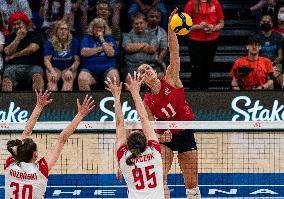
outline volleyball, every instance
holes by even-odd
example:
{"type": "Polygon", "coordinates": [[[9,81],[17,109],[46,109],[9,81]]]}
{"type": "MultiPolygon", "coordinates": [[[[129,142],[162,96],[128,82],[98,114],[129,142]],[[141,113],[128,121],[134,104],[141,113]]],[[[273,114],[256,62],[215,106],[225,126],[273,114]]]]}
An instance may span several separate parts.
{"type": "Polygon", "coordinates": [[[170,25],[171,28],[176,34],[181,35],[187,35],[191,30],[191,28],[193,24],[191,17],[187,14],[183,12],[179,12],[181,13],[177,13],[171,18],[170,25]]]}

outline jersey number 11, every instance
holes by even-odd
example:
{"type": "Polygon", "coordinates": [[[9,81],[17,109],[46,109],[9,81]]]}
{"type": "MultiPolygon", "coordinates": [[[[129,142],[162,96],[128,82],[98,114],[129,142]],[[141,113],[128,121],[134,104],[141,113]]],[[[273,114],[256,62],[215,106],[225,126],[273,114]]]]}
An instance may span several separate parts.
{"type": "Polygon", "coordinates": [[[172,117],[176,115],[176,113],[174,109],[171,104],[172,103],[168,103],[167,106],[168,110],[169,108],[170,113],[165,109],[167,108],[162,108],[161,110],[166,116],[168,118],[172,117]]]}

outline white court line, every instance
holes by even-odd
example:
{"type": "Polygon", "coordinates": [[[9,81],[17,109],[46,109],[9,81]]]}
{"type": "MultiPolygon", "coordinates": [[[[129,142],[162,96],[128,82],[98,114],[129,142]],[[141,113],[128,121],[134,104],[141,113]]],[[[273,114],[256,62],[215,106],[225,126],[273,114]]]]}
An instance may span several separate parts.
{"type": "MultiPolygon", "coordinates": [[[[272,196],[266,197],[216,197],[212,196],[214,197],[202,197],[202,199],[264,199],[262,198],[267,199],[265,198],[270,199],[283,199],[284,197],[270,197],[272,196]]],[[[119,199],[117,198],[81,198],[75,197],[77,198],[44,198],[47,199],[119,199]]],[[[170,198],[173,199],[188,199],[186,198],[170,198]]],[[[128,199],[126,198],[118,198],[121,199],[128,199]]]]}
{"type": "MultiPolygon", "coordinates": [[[[275,186],[280,187],[284,187],[284,185],[273,185],[269,184],[271,185],[198,185],[199,187],[214,186],[212,187],[218,186],[216,187],[221,186],[228,187],[232,186],[243,187],[247,187],[262,186],[268,186],[272,187],[275,186]]],[[[168,185],[171,186],[175,186],[177,185],[168,185]]],[[[179,185],[176,186],[180,186],[181,185],[179,185]]]]}
{"type": "MultiPolygon", "coordinates": [[[[83,185],[82,186],[78,185],[79,186],[57,185],[51,185],[53,186],[48,186],[46,187],[53,188],[59,187],[66,188],[76,188],[80,187],[93,188],[100,188],[104,187],[108,188],[121,187],[126,187],[126,185],[91,185],[87,186],[83,185]]],[[[199,185],[199,187],[253,187],[257,186],[264,187],[284,187],[284,185],[199,185]]],[[[182,187],[186,185],[169,185],[167,186],[174,187],[182,187]]],[[[5,188],[4,186],[0,186],[0,189],[4,189],[5,188]]]]}

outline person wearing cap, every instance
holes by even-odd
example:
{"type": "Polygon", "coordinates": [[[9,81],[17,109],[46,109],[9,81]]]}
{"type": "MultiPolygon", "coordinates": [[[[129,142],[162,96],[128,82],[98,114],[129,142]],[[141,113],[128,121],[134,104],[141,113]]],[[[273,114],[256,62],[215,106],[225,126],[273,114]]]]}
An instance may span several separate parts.
{"type": "Polygon", "coordinates": [[[273,89],[273,71],[272,62],[267,58],[259,56],[259,52],[261,48],[261,41],[255,37],[250,37],[247,42],[247,47],[248,52],[247,56],[239,58],[235,61],[230,73],[232,80],[231,85],[233,90],[264,90],[273,89]]]}
{"type": "Polygon", "coordinates": [[[42,52],[41,54],[42,41],[40,35],[32,31],[29,31],[29,27],[31,26],[31,20],[25,13],[21,12],[14,12],[9,19],[9,24],[12,28],[12,32],[7,38],[5,43],[4,52],[6,56],[5,59],[5,67],[3,75],[2,91],[12,91],[14,87],[23,82],[32,83],[33,90],[37,90],[44,89],[43,70],[41,66],[42,60],[42,52]]]}

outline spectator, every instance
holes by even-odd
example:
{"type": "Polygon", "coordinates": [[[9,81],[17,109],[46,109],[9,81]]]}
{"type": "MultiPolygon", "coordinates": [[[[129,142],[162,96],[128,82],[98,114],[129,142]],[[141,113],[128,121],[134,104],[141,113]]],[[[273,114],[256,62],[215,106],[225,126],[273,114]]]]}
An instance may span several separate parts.
{"type": "Polygon", "coordinates": [[[167,29],[167,25],[168,21],[167,21],[169,14],[165,4],[162,3],[161,0],[132,0],[133,3],[130,6],[128,13],[130,19],[132,19],[133,16],[140,11],[141,12],[145,15],[147,15],[148,11],[152,8],[157,8],[160,12],[162,16],[161,26],[165,29],[167,29]]]}
{"type": "Polygon", "coordinates": [[[72,7],[71,12],[72,10],[71,17],[72,17],[71,22],[73,22],[73,24],[72,26],[75,32],[79,33],[83,33],[86,29],[87,25],[87,9],[88,5],[87,4],[87,0],[71,0],[72,4],[72,7]]]}
{"type": "Polygon", "coordinates": [[[125,55],[124,60],[125,63],[122,72],[125,78],[125,81],[128,83],[130,79],[129,78],[128,73],[133,74],[134,70],[135,72],[141,64],[146,63],[152,66],[158,73],[162,70],[156,67],[156,51],[158,48],[158,43],[157,36],[153,34],[148,34],[146,30],[146,25],[145,16],[141,13],[137,13],[132,19],[132,25],[133,29],[127,34],[123,35],[123,39],[122,46],[125,51],[125,55]]]}
{"type": "Polygon", "coordinates": [[[2,74],[4,69],[3,65],[4,67],[2,53],[4,48],[5,40],[5,38],[0,28],[0,85],[1,87],[2,79],[2,74]]]}
{"type": "Polygon", "coordinates": [[[274,32],[278,32],[279,33],[283,36],[284,36],[284,5],[282,6],[280,6],[277,16],[278,22],[277,26],[275,28],[274,27],[272,31],[274,32]]]}
{"type": "Polygon", "coordinates": [[[261,17],[259,25],[260,29],[259,33],[254,36],[260,41],[261,48],[260,51],[259,55],[268,58],[272,61],[274,70],[275,88],[283,88],[283,81],[282,68],[283,52],[282,48],[283,38],[279,33],[273,32],[272,31],[273,24],[272,22],[272,18],[271,16],[266,14],[261,17]]]}
{"type": "Polygon", "coordinates": [[[120,15],[121,9],[124,4],[122,1],[118,0],[88,0],[88,22],[92,21],[95,17],[103,17],[97,15],[98,10],[97,5],[101,3],[107,3],[110,7],[113,12],[112,18],[111,22],[117,26],[119,26],[120,22],[120,15]]]}
{"type": "Polygon", "coordinates": [[[5,26],[2,15],[0,12],[0,30],[5,38],[10,34],[8,30],[5,26]]]}
{"type": "Polygon", "coordinates": [[[36,31],[40,31],[43,21],[39,14],[40,8],[43,0],[28,0],[29,5],[32,13],[32,20],[34,28],[36,31]]]}
{"type": "Polygon", "coordinates": [[[32,18],[32,13],[27,0],[2,0],[0,6],[0,11],[3,17],[4,25],[5,23],[7,29],[8,25],[8,21],[12,13],[19,11],[25,13],[31,20],[32,18]]]}
{"type": "Polygon", "coordinates": [[[2,91],[12,91],[14,86],[18,85],[19,81],[32,81],[33,90],[37,90],[44,89],[43,73],[43,69],[40,65],[42,61],[42,57],[41,50],[42,42],[40,37],[37,33],[27,30],[31,23],[31,21],[25,13],[21,12],[15,12],[10,16],[9,20],[9,24],[12,28],[13,31],[11,35],[9,35],[5,44],[4,51],[6,55],[5,60],[5,68],[3,76],[2,91]]]}
{"type": "Polygon", "coordinates": [[[1,88],[2,80],[2,76],[4,68],[2,53],[4,48],[5,41],[5,37],[8,36],[9,32],[7,30],[4,26],[1,13],[0,14],[0,86],[1,88]]]}
{"type": "Polygon", "coordinates": [[[70,24],[74,24],[72,23],[71,22],[71,9],[72,5],[70,0],[43,0],[40,10],[40,16],[44,19],[42,27],[45,30],[47,30],[46,35],[47,33],[47,37],[49,37],[51,32],[50,29],[56,20],[64,20],[68,22],[70,24]]]}
{"type": "Polygon", "coordinates": [[[47,89],[51,91],[58,91],[58,87],[57,83],[61,78],[63,82],[62,91],[73,91],[73,84],[76,77],[78,67],[80,63],[79,54],[79,43],[72,35],[69,28],[68,24],[64,21],[59,21],[55,24],[55,28],[51,38],[51,41],[47,41],[44,48],[44,63],[46,67],[46,71],[47,77],[48,82],[47,89]]]}
{"type": "Polygon", "coordinates": [[[87,23],[90,23],[96,16],[95,12],[96,4],[96,0],[88,0],[87,15],[87,23]]]}
{"type": "Polygon", "coordinates": [[[275,16],[277,10],[278,4],[281,1],[277,0],[260,0],[259,2],[254,5],[250,7],[250,11],[253,13],[254,13],[259,16],[261,16],[263,14],[267,14],[271,16],[275,16]]]}
{"type": "Polygon", "coordinates": [[[249,37],[247,44],[248,55],[240,58],[236,60],[231,70],[230,75],[233,78],[231,84],[233,90],[251,90],[255,89],[260,90],[265,89],[265,90],[269,89],[273,89],[273,70],[271,61],[267,58],[259,56],[259,51],[261,47],[261,42],[255,37],[249,37]]]}
{"type": "Polygon", "coordinates": [[[153,34],[157,37],[158,41],[158,49],[156,55],[156,59],[157,63],[163,70],[164,73],[166,69],[166,67],[165,60],[167,52],[168,43],[167,42],[167,34],[166,32],[159,24],[161,20],[161,13],[155,8],[153,8],[148,12],[147,17],[147,31],[153,34]]]}
{"type": "Polygon", "coordinates": [[[219,32],[224,26],[224,17],[223,13],[222,8],[218,0],[190,0],[186,5],[184,11],[192,17],[193,23],[192,30],[189,34],[190,57],[192,66],[192,75],[191,84],[193,89],[208,89],[210,75],[209,71],[212,66],[217,47],[217,43],[219,36],[219,32]]]}
{"type": "Polygon", "coordinates": [[[257,3],[249,7],[244,6],[241,10],[237,12],[239,19],[250,19],[253,17],[255,18],[257,22],[258,22],[263,14],[267,14],[273,17],[274,19],[274,16],[277,16],[277,11],[279,10],[279,6],[281,3],[282,5],[284,1],[282,0],[259,0],[257,3]]]}
{"type": "Polygon", "coordinates": [[[96,7],[96,11],[97,17],[104,19],[108,24],[110,26],[112,35],[117,43],[118,44],[120,43],[121,37],[119,24],[114,23],[109,20],[109,19],[111,15],[111,9],[112,9],[108,1],[106,0],[101,0],[97,2],[96,7]]]}
{"type": "Polygon", "coordinates": [[[119,83],[119,73],[116,67],[116,58],[118,49],[116,43],[114,39],[111,35],[111,31],[105,20],[101,18],[95,18],[89,25],[88,34],[83,37],[81,44],[82,68],[79,75],[78,79],[79,89],[81,91],[90,91],[92,85],[96,84],[100,81],[104,82],[105,78],[109,78],[113,79],[115,77],[119,83]]]}

